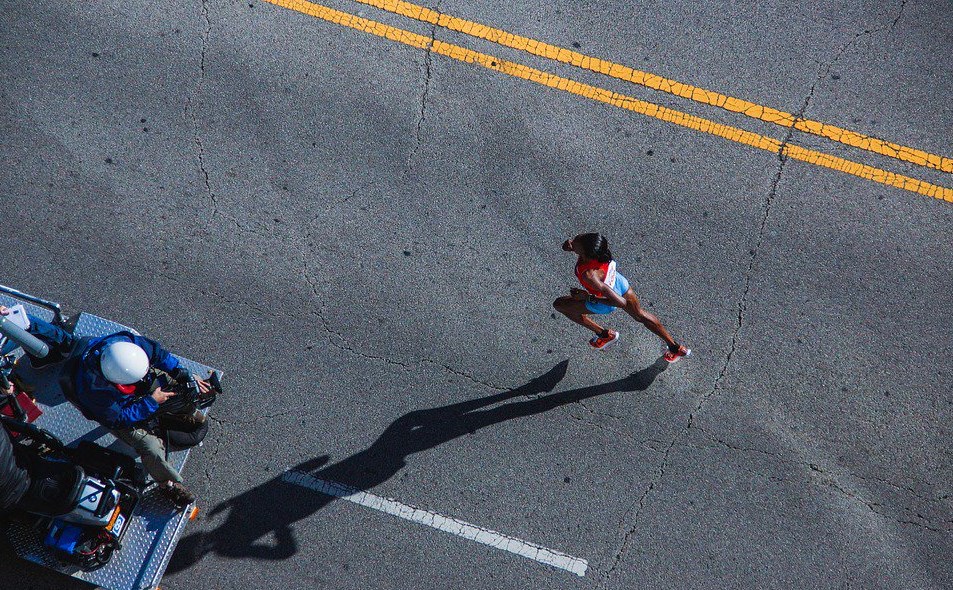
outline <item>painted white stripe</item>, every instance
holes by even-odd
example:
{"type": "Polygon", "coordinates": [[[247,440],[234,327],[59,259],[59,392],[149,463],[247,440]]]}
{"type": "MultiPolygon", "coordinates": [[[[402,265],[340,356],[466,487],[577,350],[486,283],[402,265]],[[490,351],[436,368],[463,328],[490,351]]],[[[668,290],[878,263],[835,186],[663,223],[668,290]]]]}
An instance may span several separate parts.
{"type": "Polygon", "coordinates": [[[315,490],[321,493],[349,501],[370,508],[462,537],[483,544],[519,555],[584,577],[588,567],[587,561],[550,549],[462,521],[408,505],[335,482],[319,479],[301,471],[288,470],[283,475],[284,481],[315,490]]]}

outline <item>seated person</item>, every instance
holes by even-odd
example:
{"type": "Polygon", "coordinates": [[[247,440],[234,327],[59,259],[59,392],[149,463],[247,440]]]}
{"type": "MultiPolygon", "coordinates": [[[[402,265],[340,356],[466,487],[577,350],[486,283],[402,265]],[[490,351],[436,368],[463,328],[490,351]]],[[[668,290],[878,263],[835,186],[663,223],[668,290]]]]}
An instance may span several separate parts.
{"type": "MultiPolygon", "coordinates": [[[[30,315],[29,332],[49,345],[52,353],[77,359],[71,376],[76,404],[86,417],[101,424],[138,453],[146,470],[159,485],[164,494],[180,508],[195,502],[195,495],[183,485],[181,474],[167,461],[164,442],[149,430],[148,423],[165,403],[177,394],[163,389],[155,369],[167,374],[175,381],[187,380],[189,373],[179,365],[178,360],[153,340],[125,331],[81,341],[61,328],[30,315]]],[[[211,385],[194,375],[202,394],[209,393],[211,385]]],[[[197,422],[203,421],[205,416],[197,412],[190,418],[197,422]]],[[[8,309],[0,305],[0,315],[7,315],[8,309]]]]}

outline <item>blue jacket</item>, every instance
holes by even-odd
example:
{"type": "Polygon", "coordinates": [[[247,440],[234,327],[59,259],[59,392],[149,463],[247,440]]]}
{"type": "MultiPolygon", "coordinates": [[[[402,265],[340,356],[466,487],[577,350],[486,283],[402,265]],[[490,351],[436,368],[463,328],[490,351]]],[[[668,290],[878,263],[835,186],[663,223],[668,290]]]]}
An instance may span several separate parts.
{"type": "MultiPolygon", "coordinates": [[[[87,417],[97,421],[108,428],[115,429],[129,428],[153,415],[160,405],[150,396],[141,397],[122,393],[103,376],[100,367],[100,359],[102,352],[109,344],[119,341],[133,342],[144,350],[149,359],[151,367],[170,372],[179,366],[178,360],[155,341],[124,331],[91,340],[83,352],[73,377],[76,401],[87,417]]],[[[150,372],[144,380],[146,386],[151,385],[153,378],[150,372]]]]}

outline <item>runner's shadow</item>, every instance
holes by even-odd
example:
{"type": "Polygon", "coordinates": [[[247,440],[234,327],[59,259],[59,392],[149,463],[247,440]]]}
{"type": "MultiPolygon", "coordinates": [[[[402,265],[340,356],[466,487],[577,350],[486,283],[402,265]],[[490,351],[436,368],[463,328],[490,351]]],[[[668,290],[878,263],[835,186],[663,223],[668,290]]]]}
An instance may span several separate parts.
{"type": "MultiPolygon", "coordinates": [[[[569,360],[560,363],[547,372],[519,388],[484,397],[435,408],[413,411],[395,420],[370,447],[328,466],[329,456],[317,457],[291,468],[323,480],[336,482],[367,491],[393,477],[404,467],[409,456],[435,447],[468,433],[509,420],[534,415],[583,400],[611,393],[645,390],[669,364],[660,359],[656,363],[625,378],[603,384],[544,395],[553,390],[565,375],[569,360]],[[506,401],[510,402],[487,409],[482,408],[506,401]]],[[[195,533],[182,540],[169,566],[169,572],[183,571],[210,552],[229,558],[247,558],[277,560],[291,558],[299,550],[292,531],[292,524],[308,517],[336,499],[286,482],[279,476],[263,484],[223,502],[210,511],[210,517],[228,511],[225,521],[212,531],[195,533]]]]}

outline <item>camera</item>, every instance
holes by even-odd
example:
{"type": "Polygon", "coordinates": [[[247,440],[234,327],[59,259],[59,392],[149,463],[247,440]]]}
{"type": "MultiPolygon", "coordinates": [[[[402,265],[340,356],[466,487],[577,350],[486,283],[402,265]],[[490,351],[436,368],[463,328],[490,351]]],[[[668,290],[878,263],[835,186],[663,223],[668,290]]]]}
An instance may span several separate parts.
{"type": "Polygon", "coordinates": [[[183,371],[173,377],[177,378],[169,384],[168,389],[176,394],[181,399],[181,403],[187,403],[193,405],[197,409],[203,409],[212,405],[215,401],[218,394],[222,392],[220,379],[220,375],[217,371],[213,371],[208,379],[211,388],[208,393],[202,393],[194,376],[187,372],[183,371]]]}

